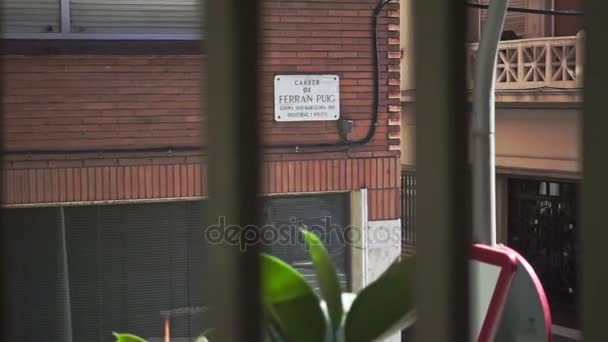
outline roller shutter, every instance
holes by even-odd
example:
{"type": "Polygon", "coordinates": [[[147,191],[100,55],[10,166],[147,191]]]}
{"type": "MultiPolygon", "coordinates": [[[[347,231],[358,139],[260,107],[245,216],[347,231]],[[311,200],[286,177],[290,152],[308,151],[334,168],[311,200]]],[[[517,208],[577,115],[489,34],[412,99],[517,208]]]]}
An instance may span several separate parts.
{"type": "Polygon", "coordinates": [[[62,235],[57,212],[59,208],[6,210],[4,214],[4,241],[11,241],[3,248],[10,262],[7,298],[11,298],[7,316],[11,319],[8,335],[12,341],[66,341],[71,334],[75,342],[110,341],[112,331],[128,331],[152,340],[163,337],[163,319],[171,314],[171,337],[192,340],[208,327],[209,313],[205,311],[207,266],[204,261],[205,243],[202,228],[203,212],[201,202],[180,202],[182,203],[75,207],[64,208],[65,234],[62,235]],[[68,253],[62,255],[62,245],[68,253]]]}
{"type": "MultiPolygon", "coordinates": [[[[214,308],[208,308],[207,285],[212,279],[205,257],[207,244],[204,233],[205,209],[202,202],[177,202],[171,203],[65,207],[61,208],[8,209],[3,212],[4,268],[7,272],[4,298],[8,304],[5,316],[10,318],[6,335],[10,341],[38,341],[63,342],[71,339],[76,342],[101,342],[110,340],[112,331],[129,331],[153,341],[162,341],[164,318],[170,315],[172,339],[190,341],[211,326],[209,320],[214,308]]],[[[344,232],[348,225],[348,196],[344,194],[317,196],[275,197],[263,199],[266,224],[275,228],[304,226],[323,235],[343,288],[350,289],[350,255],[344,232]]],[[[293,230],[290,244],[274,239],[265,247],[267,251],[294,265],[318,291],[316,277],[301,235],[293,230]]]]}
{"type": "Polygon", "coordinates": [[[201,229],[203,217],[200,202],[183,202],[182,203],[108,206],[66,208],[67,239],[71,293],[74,333],[85,341],[105,341],[112,331],[127,331],[149,338],[162,338],[163,319],[169,312],[193,312],[171,316],[171,335],[176,338],[194,338],[205,330],[207,315],[200,311],[207,301],[204,274],[208,274],[204,260],[204,236],[201,229]]]}
{"type": "Polygon", "coordinates": [[[60,0],[2,0],[1,4],[1,15],[2,29],[3,33],[36,33],[57,32],[61,32],[60,15],[60,0]]]}
{"type": "Polygon", "coordinates": [[[140,33],[157,34],[180,33],[198,33],[201,29],[202,18],[201,9],[201,0],[72,0],[70,9],[71,15],[71,31],[78,33],[140,33]]]}
{"type": "Polygon", "coordinates": [[[41,341],[58,342],[65,341],[66,331],[59,322],[65,321],[66,317],[65,312],[61,312],[61,305],[56,304],[65,302],[65,292],[59,281],[62,273],[62,269],[58,254],[61,237],[57,228],[57,208],[37,208],[35,209],[14,209],[2,211],[2,251],[3,255],[2,259],[4,275],[3,286],[4,291],[3,295],[5,326],[3,336],[6,341],[41,341]]]}
{"type": "MultiPolygon", "coordinates": [[[[350,257],[348,242],[345,238],[345,231],[348,225],[348,198],[346,194],[293,197],[275,197],[267,199],[265,206],[265,223],[282,232],[288,231],[293,233],[300,225],[320,234],[326,245],[338,274],[343,291],[350,289],[350,257]]],[[[267,250],[272,254],[295,266],[305,277],[317,291],[318,289],[316,278],[309,254],[300,235],[291,233],[287,235],[283,234],[280,236],[288,236],[292,239],[288,241],[283,239],[273,244],[266,244],[267,250]]]]}

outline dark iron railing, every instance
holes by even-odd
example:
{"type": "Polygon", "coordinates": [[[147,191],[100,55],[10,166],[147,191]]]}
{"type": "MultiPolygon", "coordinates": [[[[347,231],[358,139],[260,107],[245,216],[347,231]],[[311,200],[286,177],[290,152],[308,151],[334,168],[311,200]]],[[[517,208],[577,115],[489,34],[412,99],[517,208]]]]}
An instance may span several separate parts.
{"type": "Polygon", "coordinates": [[[409,255],[414,254],[416,242],[416,217],[415,213],[416,209],[416,183],[415,170],[411,169],[402,169],[401,176],[401,217],[402,239],[402,253],[405,255],[409,255]]]}

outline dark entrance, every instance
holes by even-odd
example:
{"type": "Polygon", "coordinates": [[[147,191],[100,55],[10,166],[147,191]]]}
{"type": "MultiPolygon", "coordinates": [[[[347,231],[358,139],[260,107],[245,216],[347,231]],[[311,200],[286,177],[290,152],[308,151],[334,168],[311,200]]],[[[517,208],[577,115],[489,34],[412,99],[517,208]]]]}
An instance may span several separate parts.
{"type": "Polygon", "coordinates": [[[577,205],[579,184],[541,180],[509,179],[509,220],[508,243],[528,260],[534,268],[541,280],[549,298],[554,323],[560,325],[572,328],[579,328],[579,323],[576,303],[579,289],[577,284],[576,259],[579,254],[578,236],[578,214],[577,205]]]}
{"type": "MultiPolygon", "coordinates": [[[[5,335],[12,341],[97,342],[110,340],[112,331],[129,332],[145,337],[152,342],[162,340],[164,319],[171,318],[171,336],[178,341],[192,341],[211,326],[210,317],[214,310],[208,304],[206,285],[213,280],[205,255],[211,243],[221,243],[206,239],[204,223],[207,217],[205,201],[9,209],[2,210],[3,257],[2,265],[6,275],[3,297],[10,313],[5,335]]],[[[350,256],[344,234],[349,218],[347,193],[330,195],[269,197],[261,199],[265,208],[265,223],[272,234],[266,250],[291,264],[303,273],[312,286],[317,287],[314,270],[302,239],[298,238],[297,227],[305,227],[319,233],[325,240],[344,289],[350,289],[350,256]]]]}
{"type": "Polygon", "coordinates": [[[5,334],[13,341],[87,342],[108,341],[112,339],[112,331],[131,332],[152,340],[160,340],[163,334],[163,319],[170,314],[172,337],[192,340],[209,327],[209,317],[205,287],[208,271],[204,257],[207,246],[201,224],[206,214],[202,202],[175,202],[167,203],[15,209],[3,210],[4,263],[7,310],[11,313],[5,334]]]}
{"type": "Polygon", "coordinates": [[[348,194],[332,194],[320,196],[285,196],[269,197],[264,200],[264,227],[262,231],[267,233],[274,232],[274,234],[265,234],[269,237],[276,236],[276,241],[266,241],[265,247],[266,251],[288,262],[301,272],[315,290],[320,291],[316,278],[316,274],[302,236],[298,232],[298,226],[308,229],[318,234],[326,246],[338,275],[343,291],[350,290],[350,256],[347,230],[349,218],[348,217],[348,194]]]}

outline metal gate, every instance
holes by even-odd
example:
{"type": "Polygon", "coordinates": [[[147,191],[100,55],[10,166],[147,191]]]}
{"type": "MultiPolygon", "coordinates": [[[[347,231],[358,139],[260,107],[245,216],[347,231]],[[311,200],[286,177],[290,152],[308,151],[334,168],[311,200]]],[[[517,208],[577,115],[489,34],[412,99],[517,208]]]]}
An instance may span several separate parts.
{"type": "MultiPolygon", "coordinates": [[[[58,341],[69,340],[65,336],[73,335],[84,341],[106,341],[114,330],[133,332],[152,341],[161,340],[163,320],[170,318],[172,337],[190,341],[211,327],[210,319],[214,309],[209,306],[207,286],[218,274],[210,272],[210,266],[218,260],[206,260],[206,252],[212,244],[225,242],[213,238],[210,228],[200,225],[208,215],[204,201],[45,208],[9,209],[2,211],[3,235],[3,250],[10,260],[20,260],[19,264],[3,264],[9,281],[4,285],[12,295],[9,306],[12,313],[9,328],[5,333],[11,340],[30,341],[39,340],[58,341]]],[[[344,290],[350,290],[350,246],[346,232],[349,225],[348,193],[308,196],[281,196],[261,198],[266,210],[265,220],[268,235],[260,236],[268,251],[288,262],[301,271],[314,288],[318,288],[313,266],[297,227],[305,227],[322,234],[344,290]]],[[[219,218],[216,231],[230,242],[232,236],[219,218]]]]}
{"type": "Polygon", "coordinates": [[[415,227],[416,219],[415,213],[416,207],[416,179],[414,170],[407,169],[403,169],[401,173],[401,216],[402,238],[402,253],[405,255],[414,254],[416,242],[416,231],[415,227]]]}
{"type": "Polygon", "coordinates": [[[262,229],[262,241],[266,251],[284,260],[300,271],[315,290],[319,291],[316,274],[302,236],[298,231],[300,227],[311,230],[318,234],[325,244],[338,274],[340,284],[345,291],[350,290],[350,256],[347,229],[349,225],[348,213],[348,197],[346,193],[311,196],[286,196],[268,197],[264,199],[264,225],[262,229]],[[267,237],[272,240],[266,241],[267,237]]]}
{"type": "Polygon", "coordinates": [[[570,183],[534,180],[510,179],[509,184],[509,220],[508,243],[528,260],[538,274],[548,294],[555,323],[571,327],[578,327],[576,306],[578,290],[576,268],[576,259],[579,254],[577,231],[578,216],[577,212],[578,184],[570,183]]]}
{"type": "Polygon", "coordinates": [[[212,277],[204,257],[207,244],[201,224],[205,215],[204,205],[200,201],[184,202],[15,209],[3,210],[3,240],[12,242],[3,246],[6,255],[21,263],[5,266],[11,297],[10,329],[6,333],[12,340],[31,341],[37,340],[54,341],[70,340],[67,336],[75,336],[78,341],[108,341],[113,331],[130,331],[151,340],[161,339],[163,320],[170,317],[172,337],[192,340],[210,327],[207,292],[208,277],[212,277]]]}

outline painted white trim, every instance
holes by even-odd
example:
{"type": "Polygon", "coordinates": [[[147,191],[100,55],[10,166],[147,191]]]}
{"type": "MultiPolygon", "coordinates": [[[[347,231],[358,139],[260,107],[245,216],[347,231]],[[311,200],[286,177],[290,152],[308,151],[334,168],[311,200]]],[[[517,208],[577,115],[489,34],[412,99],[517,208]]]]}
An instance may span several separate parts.
{"type": "Polygon", "coordinates": [[[367,247],[365,238],[367,230],[367,189],[363,189],[350,192],[350,227],[356,229],[355,235],[357,240],[350,242],[351,287],[353,292],[358,292],[366,285],[367,273],[367,247]]]}
{"type": "Polygon", "coordinates": [[[362,263],[361,268],[363,283],[363,287],[367,286],[368,272],[368,265],[369,265],[367,252],[368,248],[367,234],[369,226],[368,225],[368,189],[361,189],[361,241],[362,263]]]}
{"type": "Polygon", "coordinates": [[[401,219],[395,220],[367,221],[366,226],[364,239],[365,243],[365,286],[374,281],[396,260],[401,256],[402,249],[401,226],[401,219]]]}
{"type": "Polygon", "coordinates": [[[70,0],[61,0],[60,4],[61,18],[61,33],[69,33],[71,30],[70,6],[70,0]]]}
{"type": "MultiPolygon", "coordinates": [[[[366,259],[365,265],[366,279],[366,286],[373,282],[385,272],[391,265],[396,260],[401,256],[401,220],[368,221],[366,226],[364,239],[366,242],[366,246],[364,252],[366,259]]],[[[401,333],[398,332],[391,336],[386,336],[378,340],[384,342],[401,342],[401,333]]]]}
{"type": "Polygon", "coordinates": [[[582,180],[582,174],[579,172],[573,172],[557,170],[539,169],[529,169],[510,167],[502,167],[498,166],[497,169],[497,175],[509,176],[513,178],[521,177],[532,178],[541,178],[559,180],[571,182],[576,182],[582,180]]]}

